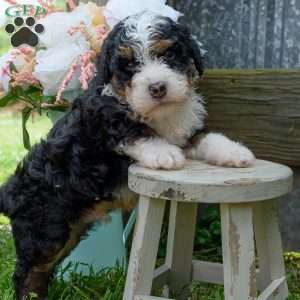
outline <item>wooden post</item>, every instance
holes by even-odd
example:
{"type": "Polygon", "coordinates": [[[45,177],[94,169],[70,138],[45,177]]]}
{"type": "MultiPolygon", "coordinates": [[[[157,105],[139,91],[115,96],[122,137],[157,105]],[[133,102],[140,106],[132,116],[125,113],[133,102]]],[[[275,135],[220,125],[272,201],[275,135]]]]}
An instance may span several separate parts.
{"type": "Polygon", "coordinates": [[[194,241],[196,221],[197,211],[197,203],[185,203],[172,201],[171,206],[169,224],[168,242],[167,249],[166,265],[170,268],[170,276],[169,278],[171,291],[179,295],[177,295],[176,299],[187,299],[187,287],[191,281],[192,271],[192,262],[194,241]]]}
{"type": "MultiPolygon", "coordinates": [[[[280,279],[285,276],[285,269],[282,249],[281,236],[279,231],[279,227],[275,200],[271,200],[269,201],[261,202],[255,204],[254,215],[254,219],[255,237],[259,262],[259,268],[260,278],[262,282],[262,286],[265,290],[274,280],[280,279]]],[[[271,299],[278,300],[286,299],[288,295],[288,290],[287,283],[285,282],[280,287],[276,294],[275,293],[271,299]]]]}
{"type": "Polygon", "coordinates": [[[250,204],[221,204],[222,236],[223,259],[224,275],[225,300],[255,300],[257,295],[256,284],[256,275],[255,256],[254,237],[252,217],[253,218],[252,208],[250,204]]]}
{"type": "Polygon", "coordinates": [[[151,291],[153,277],[154,273],[155,263],[157,256],[160,235],[165,207],[165,200],[153,199],[141,195],[139,203],[138,213],[133,242],[131,251],[130,260],[123,300],[133,300],[135,295],[150,295],[151,291]]]}

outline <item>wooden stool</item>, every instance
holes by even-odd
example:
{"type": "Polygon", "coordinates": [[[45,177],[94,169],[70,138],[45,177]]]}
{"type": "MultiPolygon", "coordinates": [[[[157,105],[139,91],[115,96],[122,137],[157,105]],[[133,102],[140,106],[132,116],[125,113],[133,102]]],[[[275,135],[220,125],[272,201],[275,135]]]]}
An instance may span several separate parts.
{"type": "Polygon", "coordinates": [[[220,284],[224,284],[226,300],[246,300],[250,299],[265,300],[282,300],[287,298],[288,294],[283,257],[281,239],[273,200],[291,191],[292,187],[292,172],[288,167],[267,161],[258,160],[253,167],[240,169],[219,167],[206,164],[202,162],[189,161],[183,170],[173,171],[150,170],[134,165],[129,169],[129,187],[140,195],[139,208],[124,295],[122,300],[144,300],[165,299],[150,296],[152,287],[156,288],[168,284],[172,291],[181,294],[175,299],[186,299],[188,284],[193,280],[220,284]],[[218,264],[192,260],[194,236],[198,203],[220,203],[221,209],[222,232],[223,264],[218,264]],[[171,200],[171,206],[166,263],[154,271],[166,201],[171,200]],[[257,250],[259,268],[257,271],[255,255],[257,250]],[[262,291],[257,298],[257,290],[262,291]],[[254,235],[256,244],[255,252],[254,235]]]}

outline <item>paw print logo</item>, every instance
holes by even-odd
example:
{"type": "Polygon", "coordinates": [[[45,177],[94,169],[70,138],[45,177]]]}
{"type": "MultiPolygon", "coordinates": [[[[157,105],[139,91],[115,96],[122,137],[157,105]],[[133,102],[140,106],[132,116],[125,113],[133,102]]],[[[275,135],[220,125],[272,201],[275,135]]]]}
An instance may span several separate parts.
{"type": "Polygon", "coordinates": [[[35,18],[31,17],[27,17],[25,21],[23,17],[18,17],[14,19],[14,24],[7,24],[5,28],[6,32],[11,35],[11,45],[14,47],[18,47],[24,44],[26,44],[32,47],[34,47],[38,45],[39,41],[38,35],[44,32],[44,26],[41,24],[36,24],[35,18]]]}

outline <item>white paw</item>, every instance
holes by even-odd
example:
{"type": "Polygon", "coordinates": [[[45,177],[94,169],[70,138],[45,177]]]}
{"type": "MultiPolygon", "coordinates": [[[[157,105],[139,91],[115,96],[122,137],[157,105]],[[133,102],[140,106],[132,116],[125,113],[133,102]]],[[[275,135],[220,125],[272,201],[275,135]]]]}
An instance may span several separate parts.
{"type": "Polygon", "coordinates": [[[235,167],[241,168],[245,167],[249,167],[255,163],[255,158],[252,152],[247,148],[241,145],[236,144],[230,151],[221,153],[210,161],[209,162],[220,166],[235,167]]]}
{"type": "Polygon", "coordinates": [[[165,170],[178,169],[183,168],[185,161],[185,157],[181,149],[174,145],[169,144],[162,140],[158,139],[154,139],[148,141],[144,143],[137,159],[138,159],[139,164],[145,167],[153,169],[167,169],[165,170]]]}
{"type": "Polygon", "coordinates": [[[238,143],[232,141],[220,134],[210,134],[203,139],[197,149],[200,155],[203,159],[209,163],[221,166],[234,167],[242,168],[243,167],[249,167],[255,163],[255,157],[253,153],[246,147],[238,143]]]}

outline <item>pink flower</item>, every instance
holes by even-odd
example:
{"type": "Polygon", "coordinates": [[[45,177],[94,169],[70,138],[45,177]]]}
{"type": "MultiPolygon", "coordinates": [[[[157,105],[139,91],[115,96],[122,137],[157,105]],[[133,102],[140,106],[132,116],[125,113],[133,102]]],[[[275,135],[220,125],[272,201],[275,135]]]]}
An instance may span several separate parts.
{"type": "Polygon", "coordinates": [[[80,65],[80,74],[79,79],[81,86],[83,90],[87,90],[88,89],[88,85],[90,81],[94,76],[96,70],[95,65],[93,62],[96,54],[92,51],[87,51],[79,56],[78,58],[72,65],[64,80],[59,88],[57,95],[56,100],[58,103],[62,102],[62,95],[73,78],[76,72],[80,65]]]}
{"type": "Polygon", "coordinates": [[[34,85],[38,85],[40,84],[38,80],[34,77],[30,71],[25,72],[17,73],[19,72],[13,72],[11,75],[12,81],[11,85],[13,86],[11,87],[21,86],[21,87],[34,85]]]}

